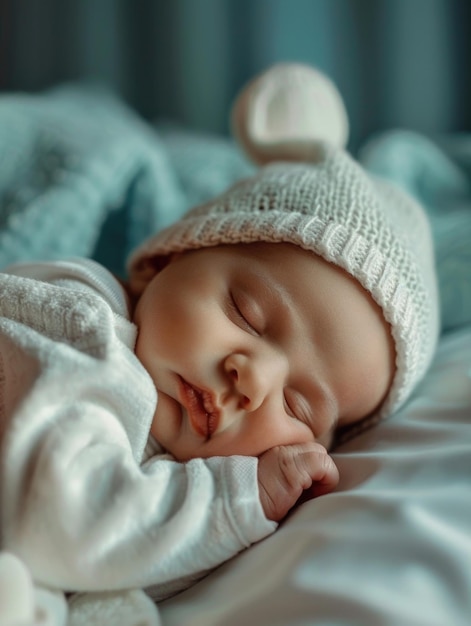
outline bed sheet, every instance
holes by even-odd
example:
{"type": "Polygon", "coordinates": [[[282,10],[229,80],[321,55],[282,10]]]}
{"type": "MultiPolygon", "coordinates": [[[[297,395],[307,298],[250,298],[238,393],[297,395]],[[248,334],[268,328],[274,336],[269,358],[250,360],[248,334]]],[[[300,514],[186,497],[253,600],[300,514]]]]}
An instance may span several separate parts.
{"type": "Polygon", "coordinates": [[[160,605],[163,626],[211,626],[216,625],[299,626],[304,625],[341,626],[469,626],[471,617],[471,325],[443,336],[431,369],[405,408],[389,420],[338,449],[334,455],[341,474],[341,482],[335,493],[302,504],[285,522],[275,534],[222,566],[193,588],[160,605]]]}

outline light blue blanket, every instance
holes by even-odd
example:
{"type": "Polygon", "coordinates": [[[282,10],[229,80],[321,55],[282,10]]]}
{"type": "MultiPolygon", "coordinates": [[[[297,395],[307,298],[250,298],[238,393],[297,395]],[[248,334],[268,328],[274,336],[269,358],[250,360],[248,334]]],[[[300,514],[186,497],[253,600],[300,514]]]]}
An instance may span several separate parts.
{"type": "Polygon", "coordinates": [[[445,137],[433,142],[422,135],[407,131],[393,131],[371,139],[358,156],[368,170],[391,180],[409,191],[427,209],[433,230],[440,297],[443,330],[448,330],[471,322],[471,135],[457,135],[445,137]]]}
{"type": "Polygon", "coordinates": [[[205,138],[165,128],[157,130],[144,122],[108,92],[84,87],[66,86],[38,95],[14,94],[0,96],[0,267],[19,260],[63,257],[73,255],[94,256],[118,274],[124,273],[124,262],[131,249],[145,237],[178,218],[188,207],[225,189],[231,182],[247,174],[252,169],[230,143],[218,138],[205,138]]]}
{"type": "MultiPolygon", "coordinates": [[[[233,182],[249,174],[253,169],[230,140],[199,135],[164,126],[147,124],[107,91],[76,86],[66,86],[41,94],[9,94],[0,97],[0,268],[18,260],[51,259],[74,255],[91,256],[119,275],[124,275],[127,255],[142,239],[176,219],[189,207],[213,197],[233,182]]],[[[359,156],[368,169],[393,180],[411,191],[428,208],[435,236],[444,329],[471,321],[471,137],[453,137],[440,146],[417,134],[395,132],[371,140],[359,156]]]]}

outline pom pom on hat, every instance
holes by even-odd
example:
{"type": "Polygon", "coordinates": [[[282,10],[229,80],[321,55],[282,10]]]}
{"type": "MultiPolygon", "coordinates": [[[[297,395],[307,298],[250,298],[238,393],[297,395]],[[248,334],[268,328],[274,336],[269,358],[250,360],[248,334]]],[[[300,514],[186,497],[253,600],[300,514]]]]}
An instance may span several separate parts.
{"type": "Polygon", "coordinates": [[[231,116],[233,133],[249,157],[257,164],[261,165],[276,160],[317,162],[322,156],[319,152],[320,144],[325,143],[335,148],[343,148],[347,143],[349,128],[346,110],[340,94],[332,81],[316,69],[307,65],[293,63],[277,64],[252,80],[240,93],[233,105],[231,116]]]}
{"type": "Polygon", "coordinates": [[[298,72],[295,66],[283,66],[266,81],[263,76],[250,83],[235,102],[233,116],[236,133],[253,159],[262,163],[279,155],[294,162],[279,162],[266,165],[253,177],[239,182],[222,195],[192,210],[181,220],[144,242],[129,259],[130,287],[138,296],[174,252],[226,244],[249,243],[260,241],[291,243],[316,254],[344,269],[358,281],[382,309],[385,319],[390,325],[396,351],[396,372],[388,395],[376,414],[349,429],[349,436],[393,412],[403,404],[427,369],[435,349],[439,329],[438,304],[431,233],[424,211],[412,198],[390,184],[369,175],[341,148],[347,137],[347,124],[343,117],[343,107],[332,96],[341,97],[329,81],[319,81],[317,72],[298,72]],[[327,94],[336,104],[332,105],[330,122],[318,126],[310,119],[308,98],[312,98],[312,111],[321,110],[320,103],[328,102],[327,94]],[[297,97],[302,101],[302,114],[283,123],[283,111],[295,111],[297,97]],[[271,83],[276,75],[282,78],[280,87],[271,83]],[[288,88],[290,84],[295,86],[291,95],[288,88]],[[292,71],[298,77],[291,81],[292,71]]]}

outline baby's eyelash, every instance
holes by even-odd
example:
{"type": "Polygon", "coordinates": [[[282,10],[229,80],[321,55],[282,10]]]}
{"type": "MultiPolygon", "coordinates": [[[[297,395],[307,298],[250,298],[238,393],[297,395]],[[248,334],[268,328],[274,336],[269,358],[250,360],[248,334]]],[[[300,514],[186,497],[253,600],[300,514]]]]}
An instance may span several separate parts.
{"type": "Polygon", "coordinates": [[[250,322],[244,314],[238,304],[231,291],[229,294],[229,306],[232,312],[236,315],[239,320],[241,325],[249,332],[257,335],[259,334],[257,330],[250,322]]]}
{"type": "Polygon", "coordinates": [[[286,392],[285,394],[284,392],[283,397],[284,401],[285,409],[288,414],[289,415],[295,419],[299,419],[295,412],[293,410],[287,398],[286,392]]]}
{"type": "Polygon", "coordinates": [[[237,299],[232,292],[229,292],[228,303],[228,307],[231,315],[237,317],[236,323],[242,328],[253,335],[260,335],[259,331],[256,327],[254,323],[246,312],[243,311],[248,308],[249,308],[249,304],[242,306],[238,303],[237,299]]]}
{"type": "Polygon", "coordinates": [[[306,424],[310,424],[311,411],[308,407],[307,402],[304,398],[300,398],[296,391],[285,391],[283,395],[286,413],[292,417],[306,424]]]}

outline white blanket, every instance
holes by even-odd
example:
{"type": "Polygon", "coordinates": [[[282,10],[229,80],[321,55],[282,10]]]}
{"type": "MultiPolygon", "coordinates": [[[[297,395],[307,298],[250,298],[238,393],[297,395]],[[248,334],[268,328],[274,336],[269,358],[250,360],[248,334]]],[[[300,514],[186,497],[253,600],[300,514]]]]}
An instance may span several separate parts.
{"type": "Polygon", "coordinates": [[[161,625],[157,608],[146,594],[141,590],[128,590],[119,592],[75,594],[67,604],[64,594],[34,585],[28,570],[22,562],[14,555],[2,551],[0,555],[0,626],[159,626],[161,625]]]}

